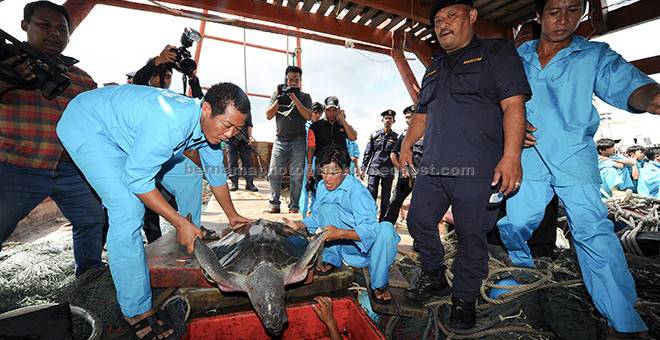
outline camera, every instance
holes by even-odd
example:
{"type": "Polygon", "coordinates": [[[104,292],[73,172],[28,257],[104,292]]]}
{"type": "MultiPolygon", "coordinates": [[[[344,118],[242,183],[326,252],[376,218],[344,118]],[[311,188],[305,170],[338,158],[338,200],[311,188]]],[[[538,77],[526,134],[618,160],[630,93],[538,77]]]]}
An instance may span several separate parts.
{"type": "Polygon", "coordinates": [[[292,94],[297,94],[300,92],[300,88],[296,87],[291,87],[286,84],[280,84],[277,88],[277,99],[279,104],[284,105],[289,105],[291,102],[291,98],[290,100],[289,94],[294,93],[292,94]]]}
{"type": "Polygon", "coordinates": [[[195,30],[191,28],[185,28],[183,33],[181,37],[181,46],[172,50],[176,53],[176,59],[173,65],[174,68],[183,74],[187,76],[192,76],[197,67],[196,63],[192,58],[191,54],[188,50],[193,44],[195,42],[199,42],[201,39],[201,34],[195,30]]]}
{"type": "Polygon", "coordinates": [[[8,83],[16,85],[18,88],[26,90],[40,90],[43,96],[49,100],[55,98],[64,92],[71,84],[69,77],[66,74],[71,63],[67,63],[60,58],[49,56],[35,49],[28,44],[18,40],[0,28],[0,75],[0,79],[8,83]],[[36,76],[32,81],[25,80],[14,68],[15,65],[25,62],[26,60],[32,68],[32,73],[36,76]],[[14,65],[8,65],[1,62],[15,56],[19,56],[20,60],[14,65]]]}

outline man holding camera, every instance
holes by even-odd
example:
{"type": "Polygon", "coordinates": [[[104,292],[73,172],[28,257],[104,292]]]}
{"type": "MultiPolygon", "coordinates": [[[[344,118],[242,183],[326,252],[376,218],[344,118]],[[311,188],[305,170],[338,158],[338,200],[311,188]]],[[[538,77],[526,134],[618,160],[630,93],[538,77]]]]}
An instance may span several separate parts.
{"type": "MultiPolygon", "coordinates": [[[[133,77],[132,83],[138,85],[147,85],[167,89],[169,89],[171,83],[173,68],[181,69],[181,66],[176,63],[177,58],[177,48],[171,45],[167,45],[158,56],[149,60],[146,65],[136,72],[133,77]]],[[[192,93],[192,97],[202,99],[203,95],[199,80],[195,73],[195,69],[191,70],[183,70],[187,71],[184,75],[186,76],[192,93]]]]}
{"type": "Polygon", "coordinates": [[[286,165],[290,161],[290,190],[289,213],[299,213],[299,201],[302,183],[306,150],[306,137],[305,123],[312,117],[312,100],[310,95],[300,90],[302,73],[301,67],[290,66],[285,70],[286,84],[281,84],[271,98],[271,104],[266,110],[266,116],[269,121],[276,117],[277,134],[275,142],[273,146],[268,176],[270,185],[271,195],[269,213],[280,213],[280,205],[281,183],[286,165]]]}
{"type": "Polygon", "coordinates": [[[0,245],[10,236],[19,221],[41,202],[48,197],[52,198],[65,216],[73,224],[73,246],[77,277],[89,269],[105,266],[101,260],[104,213],[101,204],[61,144],[55,132],[55,127],[69,101],[80,93],[98,87],[89,75],[74,65],[78,60],[60,55],[69,42],[70,26],[69,15],[64,7],[47,1],[38,1],[27,4],[24,9],[24,18],[20,25],[27,34],[27,44],[33,49],[65,64],[69,68],[66,74],[70,79],[71,85],[50,101],[43,96],[34,80],[47,75],[35,65],[37,61],[29,57],[15,56],[2,60],[3,66],[10,65],[25,82],[25,86],[0,80],[0,169],[0,245]]]}

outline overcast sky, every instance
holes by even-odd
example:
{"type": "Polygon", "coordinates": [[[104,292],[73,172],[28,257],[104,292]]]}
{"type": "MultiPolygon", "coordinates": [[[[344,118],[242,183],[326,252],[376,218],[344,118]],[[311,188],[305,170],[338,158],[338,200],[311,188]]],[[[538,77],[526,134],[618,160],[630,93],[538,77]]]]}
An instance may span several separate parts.
{"type": "MultiPolygon", "coordinates": [[[[302,40],[303,90],[311,94],[314,101],[321,101],[327,96],[336,95],[347,114],[347,119],[358,131],[361,152],[371,132],[381,127],[380,112],[390,108],[397,111],[396,131],[401,132],[405,124],[401,110],[412,103],[393,61],[388,56],[305,40],[302,40]]],[[[179,45],[179,39],[185,26],[199,29],[199,21],[183,18],[101,5],[97,5],[74,33],[64,54],[80,60],[79,66],[90,74],[100,86],[107,82],[125,83],[125,72],[138,70],[149,58],[158,55],[166,44],[179,45]]],[[[270,94],[283,79],[287,61],[285,55],[247,47],[247,63],[244,63],[243,46],[206,39],[197,72],[203,86],[226,81],[245,87],[244,71],[247,71],[247,87],[250,92],[270,94]]],[[[609,43],[629,61],[660,54],[658,39],[650,37],[660,31],[660,19],[637,28],[599,38],[609,43]]],[[[21,40],[26,40],[25,34],[20,28],[23,6],[30,1],[6,0],[0,2],[0,27],[21,40]]],[[[251,97],[255,136],[257,140],[273,141],[275,132],[275,123],[264,118],[268,99],[251,97]]],[[[287,37],[248,29],[245,33],[248,42],[259,44],[287,50],[287,37]]],[[[207,34],[243,41],[243,29],[209,22],[206,29],[207,34]]],[[[410,64],[419,81],[424,71],[423,65],[410,54],[410,64]]],[[[642,126],[660,126],[660,118],[641,115],[633,119],[642,119],[642,126]]],[[[172,83],[172,90],[181,91],[181,75],[175,72],[172,83]]],[[[660,128],[648,130],[656,143],[660,141],[660,128]]],[[[295,49],[295,38],[289,38],[289,49],[295,49]]],[[[615,111],[599,104],[599,110],[615,111]]],[[[195,45],[190,49],[194,55],[195,45]]]]}

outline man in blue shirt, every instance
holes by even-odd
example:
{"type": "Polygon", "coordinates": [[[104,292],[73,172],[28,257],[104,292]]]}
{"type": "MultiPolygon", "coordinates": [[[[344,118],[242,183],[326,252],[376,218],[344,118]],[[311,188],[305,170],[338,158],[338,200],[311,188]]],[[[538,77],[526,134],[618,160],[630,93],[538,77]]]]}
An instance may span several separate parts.
{"type": "Polygon", "coordinates": [[[646,155],[649,161],[644,166],[641,170],[638,186],[638,190],[639,194],[657,198],[660,198],[660,147],[651,147],[646,150],[646,155]]]}
{"type": "Polygon", "coordinates": [[[355,267],[369,267],[370,283],[374,293],[373,299],[378,303],[390,303],[391,295],[388,289],[388,274],[391,266],[395,259],[400,238],[390,222],[377,222],[376,217],[377,210],[375,201],[369,192],[356,177],[349,175],[349,158],[344,147],[335,144],[326,147],[317,160],[322,178],[317,187],[316,200],[312,207],[312,213],[301,222],[284,219],[293,228],[305,228],[313,234],[320,228],[324,228],[328,234],[322,255],[322,263],[317,269],[317,275],[326,275],[336,268],[341,267],[343,262],[355,267]]]}
{"type": "Polygon", "coordinates": [[[599,193],[599,177],[596,148],[593,137],[601,120],[592,102],[594,94],[611,105],[630,111],[660,113],[660,87],[651,79],[627,62],[604,43],[589,41],[574,34],[584,13],[586,0],[549,0],[537,2],[537,11],[541,19],[542,34],[540,39],[527,42],[518,49],[534,96],[526,103],[527,116],[533,136],[528,136],[525,145],[529,147],[522,152],[523,181],[519,191],[507,200],[507,215],[497,223],[512,262],[516,265],[530,267],[534,266],[526,241],[538,225],[548,202],[555,192],[565,206],[584,282],[597,308],[607,319],[614,332],[633,333],[642,332],[648,329],[635,310],[636,296],[635,285],[628,269],[620,242],[613,231],[613,223],[607,219],[607,210],[601,201],[599,193]]]}
{"type": "Polygon", "coordinates": [[[71,101],[58,124],[57,133],[64,146],[101,199],[108,212],[110,226],[107,241],[109,263],[122,313],[139,337],[145,336],[149,327],[138,330],[147,321],[156,335],[167,336],[168,331],[159,331],[152,328],[161,322],[155,319],[151,304],[150,280],[140,230],[146,206],[166,219],[176,228],[177,240],[189,252],[193,251],[195,238],[203,235],[200,229],[201,201],[196,186],[190,184],[198,177],[191,173],[197,169],[185,166],[183,151],[198,148],[205,175],[214,194],[233,226],[250,221],[236,212],[230,198],[223,162],[223,152],[218,145],[237,134],[250,111],[249,99],[238,86],[228,83],[221,83],[210,88],[201,102],[164,89],[132,85],[113,86],[83,93],[71,101]],[[179,212],[171,207],[156,188],[156,181],[176,196],[179,212]],[[184,216],[190,213],[193,217],[192,224],[184,216]]]}
{"type": "Polygon", "coordinates": [[[635,184],[632,178],[638,178],[639,174],[636,165],[637,161],[633,158],[627,158],[621,155],[616,154],[613,146],[621,140],[614,140],[607,138],[601,138],[596,143],[598,155],[598,163],[601,180],[601,193],[604,198],[609,198],[614,195],[622,195],[627,190],[636,191],[635,184]]]}

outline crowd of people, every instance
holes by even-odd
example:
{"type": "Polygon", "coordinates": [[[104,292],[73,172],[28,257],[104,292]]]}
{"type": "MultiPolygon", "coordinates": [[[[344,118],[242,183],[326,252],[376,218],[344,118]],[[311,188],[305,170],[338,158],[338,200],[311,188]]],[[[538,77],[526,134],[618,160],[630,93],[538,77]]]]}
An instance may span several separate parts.
{"type": "Polygon", "coordinates": [[[646,148],[639,145],[634,145],[629,147],[623,152],[617,153],[614,146],[621,141],[608,138],[602,138],[597,141],[598,161],[601,183],[601,194],[604,199],[624,195],[629,192],[656,198],[660,198],[659,188],[660,184],[660,146],[654,146],[646,148]]]}
{"type": "MultiPolygon", "coordinates": [[[[424,75],[417,103],[401,110],[409,127],[400,136],[392,129],[397,112],[389,108],[381,113],[383,127],[370,135],[360,166],[356,132],[336,96],[314,103],[310,94],[301,91],[303,69],[292,65],[285,70],[286,83],[278,86],[264,115],[275,122],[277,131],[267,178],[270,185],[269,215],[281,213],[283,177],[289,175],[288,213],[301,213],[301,221],[283,220],[292,228],[326,232],[326,242],[315,275],[327,275],[344,264],[369,268],[373,302],[385,304],[392,302],[388,276],[400,238],[395,227],[403,201],[412,194],[406,223],[421,263],[421,273],[405,293],[415,303],[451,294],[450,327],[466,330],[476,325],[476,304],[481,284],[488,274],[488,237],[494,230],[515,266],[534,267],[533,238],[553,238],[558,202],[565,208],[585,285],[598,311],[608,320],[612,335],[642,337],[647,328],[635,309],[635,285],[601,198],[631,191],[659,198],[660,148],[630,147],[624,156],[614,154],[615,140],[593,140],[600,119],[591,101],[594,95],[622,110],[660,114],[660,86],[603,43],[587,40],[574,34],[586,9],[586,0],[536,0],[538,21],[524,25],[515,41],[479,39],[473,30],[479,14],[471,0],[436,0],[429,15],[444,53],[436,55],[424,75]],[[452,267],[453,285],[447,282],[443,246],[437,227],[450,208],[459,248],[452,267]]],[[[249,152],[253,143],[250,100],[244,91],[232,83],[217,83],[204,93],[194,72],[186,76],[191,88],[189,97],[168,90],[177,58],[170,45],[138,71],[127,75],[129,84],[98,89],[90,76],[74,65],[77,60],[61,55],[69,40],[71,21],[65,7],[39,0],[25,6],[22,26],[30,46],[67,64],[71,85],[55,99],[47,99],[36,89],[24,88],[2,79],[0,89],[0,245],[11,235],[17,223],[45,198],[50,196],[72,223],[76,275],[106,265],[100,260],[104,241],[121,312],[138,337],[172,337],[172,328],[154,314],[141,229],[150,241],[160,236],[160,216],[175,226],[177,241],[191,253],[196,238],[214,238],[213,232],[200,227],[202,178],[206,179],[232,228],[251,222],[234,208],[230,192],[238,190],[239,176],[245,176],[247,190],[256,191],[249,152]],[[228,172],[222,158],[229,152],[228,172]],[[107,223],[107,240],[102,240],[107,223]]],[[[35,79],[31,64],[17,56],[1,61],[27,81],[35,79]]],[[[319,297],[316,312],[329,327],[337,326],[328,315],[329,301],[319,297]]]]}

